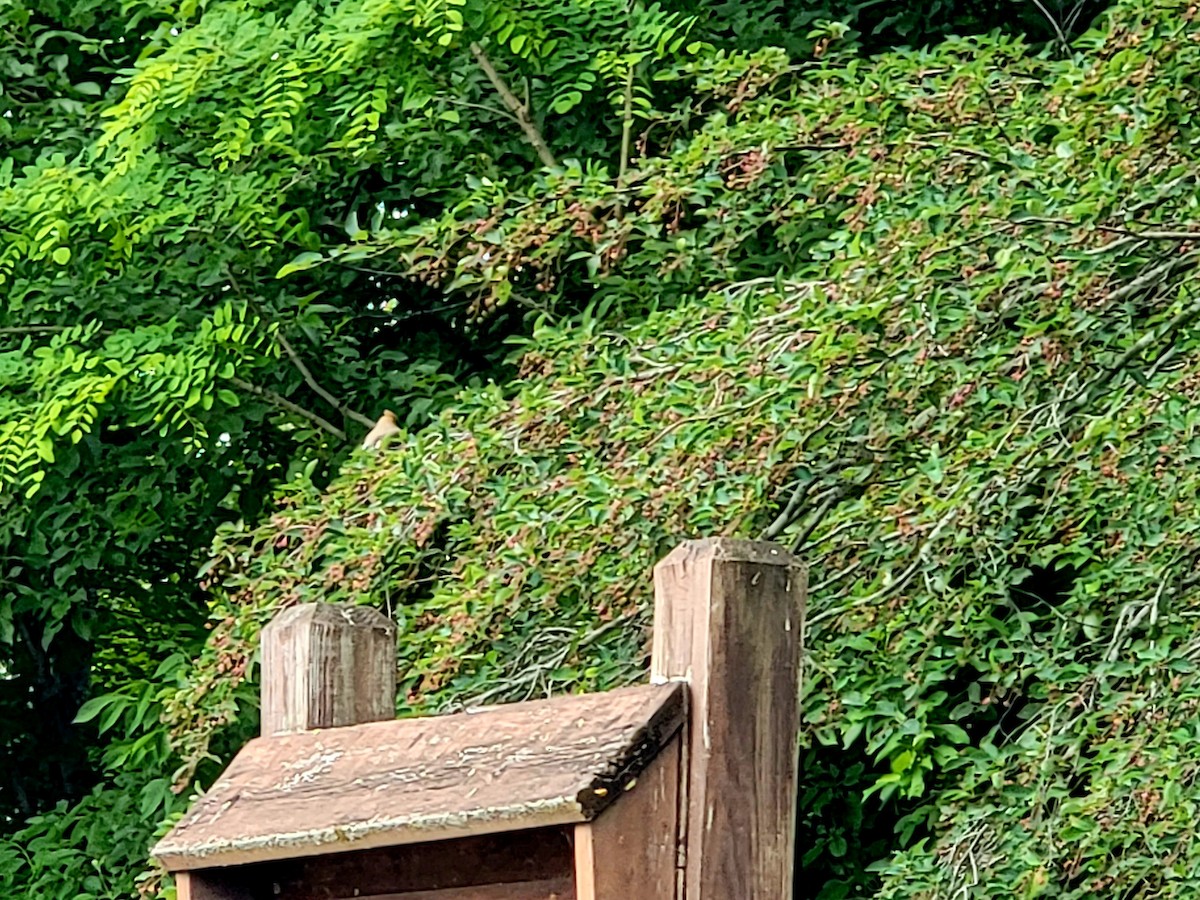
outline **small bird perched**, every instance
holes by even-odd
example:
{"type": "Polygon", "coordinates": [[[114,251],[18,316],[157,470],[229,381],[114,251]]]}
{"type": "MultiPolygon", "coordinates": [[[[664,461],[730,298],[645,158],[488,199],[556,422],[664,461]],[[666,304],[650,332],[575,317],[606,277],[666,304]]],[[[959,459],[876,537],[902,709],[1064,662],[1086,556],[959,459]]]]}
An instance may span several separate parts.
{"type": "Polygon", "coordinates": [[[362,445],[364,449],[374,449],[379,447],[386,438],[401,432],[401,428],[398,426],[396,414],[390,410],[384,410],[382,415],[367,434],[362,445]]]}

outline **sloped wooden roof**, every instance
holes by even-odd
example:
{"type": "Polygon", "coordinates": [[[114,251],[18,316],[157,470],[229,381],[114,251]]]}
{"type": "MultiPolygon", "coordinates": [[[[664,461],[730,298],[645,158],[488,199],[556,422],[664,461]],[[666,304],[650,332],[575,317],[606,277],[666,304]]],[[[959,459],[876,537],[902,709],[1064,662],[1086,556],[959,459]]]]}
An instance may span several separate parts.
{"type": "Polygon", "coordinates": [[[638,686],[599,694],[565,696],[451,715],[391,721],[258,738],[246,745],[223,775],[152,852],[170,869],[179,870],[274,860],[591,820],[621,793],[675,733],[683,721],[686,693],[681,683],[638,686]]]}

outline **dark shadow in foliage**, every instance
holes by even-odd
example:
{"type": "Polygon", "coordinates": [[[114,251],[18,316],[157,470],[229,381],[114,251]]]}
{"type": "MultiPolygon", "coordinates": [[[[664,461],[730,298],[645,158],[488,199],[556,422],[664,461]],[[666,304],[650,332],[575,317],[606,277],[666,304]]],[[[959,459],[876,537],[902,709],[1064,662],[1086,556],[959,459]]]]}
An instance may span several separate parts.
{"type": "Polygon", "coordinates": [[[883,803],[877,793],[865,799],[866,792],[881,774],[861,743],[846,750],[836,747],[816,746],[802,750],[800,757],[794,897],[798,900],[839,900],[844,897],[870,895],[878,886],[878,878],[866,868],[901,848],[896,832],[901,818],[911,810],[895,798],[883,803]]]}
{"type": "Polygon", "coordinates": [[[73,716],[87,695],[92,646],[70,629],[60,630],[52,640],[44,640],[42,624],[26,613],[15,618],[15,638],[0,664],[0,832],[62,799],[76,800],[90,789],[96,779],[89,761],[85,736],[72,726],[73,716]]]}
{"type": "Polygon", "coordinates": [[[1004,620],[1016,614],[1020,615],[1031,636],[1039,637],[1058,630],[1063,624],[1074,625],[1072,621],[1064,619],[1060,610],[1068,599],[1078,574],[1074,567],[1045,566],[1033,565],[1027,567],[1027,574],[1009,588],[1008,608],[999,610],[996,617],[1004,620]]]}
{"type": "MultiPolygon", "coordinates": [[[[859,742],[846,750],[836,747],[815,746],[801,751],[797,812],[797,833],[794,896],[797,900],[830,900],[871,895],[880,885],[870,866],[908,848],[929,835],[929,826],[939,811],[927,801],[938,792],[931,785],[923,797],[882,799],[878,792],[867,793],[884,772],[859,742]]],[[[946,694],[947,722],[962,729],[973,746],[985,739],[1000,744],[1013,736],[1023,722],[1027,699],[1020,688],[1000,688],[983,672],[969,665],[958,670],[953,678],[938,685],[937,690],[946,694]]]]}
{"type": "Polygon", "coordinates": [[[811,57],[814,43],[808,36],[817,21],[825,20],[848,23],[864,54],[873,54],[897,47],[924,47],[954,35],[986,34],[992,31],[1024,36],[1033,47],[1068,41],[1082,32],[1110,5],[1109,0],[911,0],[812,0],[803,3],[792,0],[706,0],[699,4],[684,4],[689,11],[697,11],[707,39],[744,50],[753,50],[766,46],[780,46],[797,58],[811,57]]]}
{"type": "Polygon", "coordinates": [[[986,738],[994,744],[1002,744],[1013,738],[1024,721],[1029,702],[1023,687],[1004,687],[996,684],[993,678],[971,666],[964,666],[957,671],[953,679],[943,685],[948,697],[949,721],[966,731],[969,745],[977,746],[986,738]]]}

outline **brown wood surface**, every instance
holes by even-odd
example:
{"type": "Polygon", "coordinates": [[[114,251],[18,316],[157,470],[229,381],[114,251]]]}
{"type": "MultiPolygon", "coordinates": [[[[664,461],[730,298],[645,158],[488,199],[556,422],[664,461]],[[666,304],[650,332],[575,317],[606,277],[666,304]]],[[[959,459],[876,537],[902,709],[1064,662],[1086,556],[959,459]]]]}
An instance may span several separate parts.
{"type": "MultiPolygon", "coordinates": [[[[575,900],[576,896],[570,878],[531,882],[498,884],[459,889],[397,893],[382,895],[371,900],[575,900]]],[[[359,900],[348,896],[338,900],[359,900]]]]}
{"type": "Polygon", "coordinates": [[[259,738],[249,743],[215,784],[152,852],[172,871],[280,859],[588,821],[611,802],[619,787],[641,772],[679,728],[683,718],[685,691],[681,685],[644,685],[600,694],[567,696],[447,716],[392,721],[259,738]]]}
{"type": "MultiPolygon", "coordinates": [[[[348,889],[344,892],[326,895],[332,900],[576,900],[572,877],[568,874],[557,877],[525,881],[485,884],[441,889],[362,894],[348,889]]],[[[220,875],[184,872],[177,875],[177,900],[288,900],[293,896],[285,891],[277,894],[269,884],[252,889],[229,887],[228,879],[220,875]]]]}
{"type": "Polygon", "coordinates": [[[623,790],[620,799],[593,821],[575,827],[576,888],[579,900],[673,900],[676,896],[677,832],[681,739],[678,735],[640,777],[623,790]]]}
{"type": "Polygon", "coordinates": [[[259,900],[260,896],[264,900],[269,896],[262,892],[255,892],[250,887],[239,882],[236,876],[228,873],[196,873],[180,872],[175,875],[177,894],[177,900],[259,900]]]}
{"type": "Polygon", "coordinates": [[[393,622],[376,610],[363,606],[311,603],[292,607],[279,614],[263,631],[261,647],[262,673],[261,732],[268,735],[394,719],[395,715],[395,634],[393,622]]]}
{"type": "Polygon", "coordinates": [[[266,886],[273,900],[330,900],[346,896],[369,898],[409,891],[463,889],[499,883],[526,883],[571,877],[574,863],[572,825],[558,828],[536,829],[361,851],[355,851],[242,867],[244,882],[266,886]]]}
{"type": "Polygon", "coordinates": [[[794,849],[800,671],[806,571],[775,544],[724,539],[687,542],[655,567],[656,605],[652,677],[656,680],[683,678],[691,683],[690,709],[685,739],[681,842],[685,849],[684,896],[688,900],[774,900],[791,897],[794,849]]]}

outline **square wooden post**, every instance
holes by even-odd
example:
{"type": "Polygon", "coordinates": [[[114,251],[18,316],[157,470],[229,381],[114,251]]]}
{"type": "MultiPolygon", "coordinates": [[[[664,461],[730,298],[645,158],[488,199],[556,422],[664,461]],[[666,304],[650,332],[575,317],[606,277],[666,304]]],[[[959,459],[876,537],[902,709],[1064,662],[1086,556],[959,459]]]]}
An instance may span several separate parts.
{"type": "Polygon", "coordinates": [[[686,542],[661,561],[655,569],[656,598],[652,678],[658,681],[680,679],[690,683],[690,711],[684,739],[680,810],[681,900],[787,900],[792,896],[800,709],[799,699],[806,570],[776,544],[719,538],[686,542]]]}
{"type": "Polygon", "coordinates": [[[278,614],[263,630],[261,642],[262,667],[261,734],[268,735],[393,719],[395,715],[396,652],[394,623],[377,610],[364,606],[311,603],[294,606],[278,614]]]}

